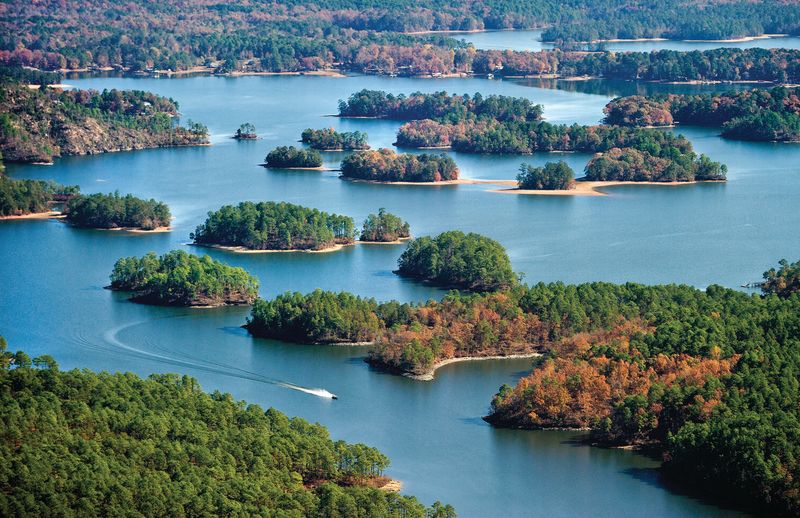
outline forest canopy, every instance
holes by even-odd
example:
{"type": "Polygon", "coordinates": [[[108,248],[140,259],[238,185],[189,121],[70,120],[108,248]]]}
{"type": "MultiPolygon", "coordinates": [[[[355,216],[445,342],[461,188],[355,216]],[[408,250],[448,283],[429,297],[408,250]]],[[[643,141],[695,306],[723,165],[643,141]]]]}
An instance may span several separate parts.
{"type": "Polygon", "coordinates": [[[402,276],[424,280],[436,285],[455,288],[463,288],[476,291],[486,291],[507,288],[517,283],[517,276],[513,271],[506,251],[498,242],[475,233],[464,233],[460,231],[448,231],[433,237],[424,236],[411,241],[399,259],[396,273],[402,276]]]}
{"type": "Polygon", "coordinates": [[[517,178],[519,189],[544,190],[566,190],[574,188],[574,172],[568,164],[562,160],[558,162],[548,162],[542,167],[535,167],[529,164],[521,164],[517,178]]]}
{"type": "Polygon", "coordinates": [[[723,137],[742,140],[767,141],[800,141],[800,91],[796,88],[776,87],[771,89],[756,89],[718,94],[678,95],[633,96],[614,99],[604,109],[607,123],[631,126],[668,126],[676,123],[720,127],[723,137]]]}
{"type": "Polygon", "coordinates": [[[357,151],[346,157],[341,163],[342,177],[346,178],[382,182],[435,182],[457,180],[459,176],[459,171],[453,159],[445,154],[398,154],[393,149],[383,148],[378,150],[357,151]]]}
{"type": "Polygon", "coordinates": [[[358,150],[369,149],[368,136],[366,133],[358,131],[350,132],[338,132],[331,128],[316,130],[309,128],[302,132],[301,141],[309,145],[312,149],[323,150],[358,150]]]}
{"type": "Polygon", "coordinates": [[[323,162],[320,153],[313,149],[309,150],[296,148],[293,146],[279,146],[268,153],[265,159],[265,164],[267,167],[280,168],[317,168],[321,167],[323,162]]]}
{"type": "Polygon", "coordinates": [[[355,226],[352,218],[284,202],[242,202],[236,206],[227,205],[214,212],[209,212],[206,221],[197,227],[190,237],[196,244],[205,245],[239,246],[254,250],[321,250],[339,244],[344,245],[353,243],[355,236],[355,226]]]}
{"type": "Polygon", "coordinates": [[[388,212],[384,208],[380,208],[377,214],[370,214],[364,221],[359,239],[360,241],[373,242],[392,242],[410,237],[410,229],[409,224],[397,216],[388,212]]]}
{"type": "MultiPolygon", "coordinates": [[[[51,181],[20,179],[22,180],[11,179],[0,172],[0,217],[19,216],[35,213],[41,213],[51,211],[53,202],[63,201],[79,193],[79,186],[63,186],[51,181]]],[[[0,155],[0,165],[2,159],[0,155]]]]}
{"type": "Polygon", "coordinates": [[[152,230],[170,226],[171,215],[167,205],[154,199],[144,200],[129,194],[122,196],[117,192],[107,194],[98,193],[90,195],[81,195],[73,197],[67,202],[65,210],[67,221],[72,224],[79,227],[108,229],[125,228],[152,230]]]}
{"type": "Polygon", "coordinates": [[[116,291],[126,291],[134,293],[132,300],[143,303],[182,306],[209,306],[249,304],[257,297],[259,281],[251,276],[242,268],[229,266],[213,259],[207,255],[200,257],[178,250],[174,250],[159,257],[152,252],[142,257],[132,257],[122,258],[117,261],[110,276],[111,283],[109,288],[116,291]]]}
{"type": "MultiPolygon", "coordinates": [[[[5,424],[0,431],[0,484],[6,489],[0,499],[0,511],[4,516],[89,514],[94,515],[277,515],[289,517],[316,516],[403,516],[409,518],[427,518],[433,514],[414,498],[372,488],[388,480],[382,475],[390,460],[372,446],[333,441],[325,427],[241,401],[218,391],[206,395],[195,378],[173,374],[154,374],[145,380],[131,373],[95,373],[88,370],[60,371],[54,359],[46,355],[31,359],[24,351],[8,352],[5,340],[0,336],[0,419],[5,424]]],[[[453,508],[436,503],[436,508],[444,508],[455,517],[453,508]]]]}

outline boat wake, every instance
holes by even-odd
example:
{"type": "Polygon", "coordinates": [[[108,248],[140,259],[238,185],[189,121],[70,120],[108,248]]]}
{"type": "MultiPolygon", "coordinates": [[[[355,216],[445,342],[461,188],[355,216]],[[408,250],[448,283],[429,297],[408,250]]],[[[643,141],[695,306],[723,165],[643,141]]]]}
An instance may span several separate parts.
{"type": "MultiPolygon", "coordinates": [[[[281,387],[332,400],[339,399],[336,395],[325,389],[304,387],[287,381],[267,377],[229,364],[196,358],[169,350],[149,342],[145,344],[150,350],[139,349],[123,342],[118,336],[122,331],[153,320],[143,320],[118,326],[108,330],[102,335],[106,346],[94,343],[82,336],[76,338],[84,346],[97,350],[107,350],[109,345],[118,352],[122,352],[131,357],[159,362],[165,364],[197,370],[281,387]]],[[[179,318],[184,315],[177,315],[163,318],[179,318]]]]}

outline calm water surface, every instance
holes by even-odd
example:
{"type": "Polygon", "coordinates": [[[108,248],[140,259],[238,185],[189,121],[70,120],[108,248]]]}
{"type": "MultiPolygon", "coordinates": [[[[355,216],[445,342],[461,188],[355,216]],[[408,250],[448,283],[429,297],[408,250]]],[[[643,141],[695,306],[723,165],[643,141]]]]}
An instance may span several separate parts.
{"type": "MultiPolygon", "coordinates": [[[[659,50],[698,51],[720,48],[785,48],[796,49],[800,48],[800,37],[773,37],[746,41],[723,42],[719,41],[685,41],[677,40],[655,41],[626,41],[608,42],[592,46],[598,49],[620,52],[630,51],[647,52],[659,50]]],[[[521,30],[519,31],[493,31],[470,33],[450,33],[453,38],[466,40],[479,49],[529,51],[536,51],[555,48],[553,45],[542,41],[542,30],[521,30]]]]}
{"type": "MultiPolygon", "coordinates": [[[[494,430],[480,420],[499,385],[513,382],[530,368],[527,360],[470,362],[444,367],[431,384],[375,372],[363,363],[364,348],[307,346],[252,339],[239,328],[247,316],[247,308],[193,310],[136,305],[102,288],[117,257],[182,248],[195,253],[206,252],[185,245],[189,234],[210,209],[244,200],[284,200],[352,216],[359,221],[382,206],[408,220],[416,236],[452,229],[475,231],[500,240],[527,281],[594,281],[739,285],[755,279],[781,257],[800,257],[798,200],[800,196],[800,146],[723,141],[710,129],[681,128],[698,150],[730,165],[727,185],[615,188],[605,197],[530,197],[488,193],[485,186],[407,187],[355,184],[340,180],[335,173],[266,170],[257,166],[271,147],[295,142],[304,128],[329,126],[368,132],[372,146],[391,146],[399,123],[389,121],[332,119],[338,100],[361,88],[385,89],[396,93],[433,90],[523,96],[544,104],[548,121],[596,124],[609,97],[622,94],[629,84],[565,91],[557,85],[475,79],[439,80],[363,77],[253,77],[235,78],[200,77],[176,80],[103,78],[69,80],[79,88],[139,88],[178,99],[184,116],[207,123],[213,138],[211,147],[152,150],[60,159],[52,166],[10,165],[11,177],[49,179],[81,186],[84,192],[117,190],[167,201],[175,217],[173,233],[144,235],[72,229],[57,221],[21,221],[0,223],[0,330],[14,347],[54,355],[64,368],[82,367],[148,373],[174,371],[196,375],[207,390],[216,390],[325,424],[336,438],[373,444],[392,457],[390,475],[403,481],[405,490],[429,504],[438,499],[455,504],[461,517],[504,516],[734,515],[731,511],[665,489],[655,472],[658,462],[636,453],[577,446],[574,433],[494,430]],[[244,121],[254,122],[263,140],[236,143],[228,137],[244,121]],[[336,402],[277,385],[275,381],[328,389],[341,397],[336,402]]],[[[268,298],[287,290],[347,290],[379,299],[424,300],[443,292],[392,275],[403,246],[358,246],[330,254],[233,254],[210,250],[213,257],[247,269],[261,280],[261,295],[268,298]]],[[[513,179],[520,163],[564,159],[579,172],[590,157],[581,153],[503,157],[453,154],[465,177],[513,179]]],[[[327,165],[337,167],[342,153],[325,154],[327,165]]]]}

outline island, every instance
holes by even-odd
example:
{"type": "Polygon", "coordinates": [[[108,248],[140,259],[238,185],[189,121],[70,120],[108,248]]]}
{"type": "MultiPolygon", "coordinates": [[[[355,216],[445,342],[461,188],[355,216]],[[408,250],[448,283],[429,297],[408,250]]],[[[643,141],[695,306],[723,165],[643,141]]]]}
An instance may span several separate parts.
{"type": "Polygon", "coordinates": [[[25,465],[24,475],[16,476],[2,498],[8,509],[23,509],[35,515],[73,514],[90,509],[105,516],[166,514],[219,516],[230,512],[233,507],[245,515],[340,516],[343,508],[349,516],[455,517],[453,507],[436,502],[428,509],[415,498],[391,492],[400,484],[383,474],[391,462],[380,450],[364,445],[332,440],[326,427],[235,399],[229,394],[204,392],[196,379],[176,374],[154,374],[144,379],[130,372],[96,373],[86,369],[61,371],[56,360],[47,354],[31,358],[24,350],[9,351],[5,340],[0,336],[0,417],[4,425],[4,458],[9,467],[25,465]],[[38,408],[37,412],[21,412],[23,408],[38,408]]]}
{"type": "Polygon", "coordinates": [[[409,224],[397,216],[387,212],[384,208],[380,208],[378,214],[370,214],[365,220],[363,224],[359,239],[360,242],[371,243],[397,243],[410,238],[410,229],[409,224]]]}
{"type": "Polygon", "coordinates": [[[207,256],[200,257],[178,250],[174,250],[159,257],[152,252],[142,257],[132,257],[122,258],[117,261],[110,276],[111,283],[109,289],[116,291],[134,292],[131,300],[146,304],[193,307],[209,307],[227,305],[244,305],[251,304],[258,294],[258,280],[241,268],[228,266],[207,256]]]}
{"type": "Polygon", "coordinates": [[[63,186],[51,181],[33,180],[17,180],[9,178],[0,171],[0,219],[17,219],[24,218],[49,217],[59,215],[54,206],[59,203],[63,203],[79,193],[79,186],[63,186]]]}
{"type": "Polygon", "coordinates": [[[129,195],[122,196],[117,192],[106,194],[79,195],[71,198],[67,203],[64,211],[67,222],[77,227],[116,230],[129,230],[152,231],[169,230],[171,218],[171,214],[167,205],[153,199],[145,200],[129,195]]]}
{"type": "Polygon", "coordinates": [[[454,160],[446,154],[399,154],[388,148],[377,150],[357,151],[346,157],[341,163],[341,178],[384,183],[438,183],[458,180],[459,172],[454,160]]]}
{"type": "Polygon", "coordinates": [[[447,231],[435,237],[424,236],[410,241],[406,249],[398,260],[398,269],[394,272],[401,276],[413,278],[425,281],[435,285],[451,288],[462,288],[474,291],[488,291],[508,288],[515,285],[519,279],[513,271],[506,250],[496,241],[475,233],[464,233],[460,231],[447,231]]]}
{"type": "Polygon", "coordinates": [[[208,130],[204,125],[189,121],[185,127],[176,124],[178,105],[174,100],[141,91],[107,90],[100,92],[90,90],[32,89],[22,83],[0,84],[0,95],[4,99],[0,106],[0,148],[6,161],[42,163],[51,163],[56,156],[81,155],[145,148],[204,145],[208,144],[208,130]]]}
{"type": "Polygon", "coordinates": [[[355,242],[355,226],[352,218],[284,202],[242,202],[236,206],[228,204],[213,212],[209,212],[207,219],[190,236],[194,244],[236,251],[327,251],[336,250],[355,242]]]}
{"type": "Polygon", "coordinates": [[[358,131],[350,132],[339,132],[331,128],[321,129],[317,130],[309,128],[302,132],[301,141],[309,145],[313,149],[328,151],[338,151],[361,150],[369,149],[369,145],[367,142],[368,136],[366,133],[358,131]]]}
{"type": "Polygon", "coordinates": [[[242,124],[241,124],[234,134],[233,138],[237,140],[254,140],[258,139],[255,126],[251,123],[247,122],[242,124]]]}
{"type": "Polygon", "coordinates": [[[791,142],[800,141],[800,88],[775,87],[770,89],[755,89],[716,94],[681,95],[633,96],[618,98],[611,101],[604,109],[606,123],[630,126],[670,126],[677,123],[722,128],[722,137],[739,140],[791,142]]]}
{"type": "Polygon", "coordinates": [[[271,168],[294,169],[321,169],[323,163],[322,158],[319,152],[315,150],[298,149],[293,146],[279,146],[268,153],[265,159],[265,166],[271,168]]]}
{"type": "Polygon", "coordinates": [[[574,189],[575,185],[574,172],[568,164],[562,161],[558,162],[548,162],[542,167],[534,167],[528,164],[522,164],[519,169],[519,173],[517,177],[519,190],[565,190],[574,189]]]}
{"type": "Polygon", "coordinates": [[[485,97],[481,93],[458,95],[450,95],[445,91],[430,93],[415,92],[409,95],[402,94],[396,95],[384,91],[364,89],[353,94],[346,100],[339,100],[339,117],[382,118],[398,120],[445,119],[452,123],[479,117],[487,117],[499,120],[541,120],[543,107],[525,98],[499,95],[492,95],[485,97]]]}

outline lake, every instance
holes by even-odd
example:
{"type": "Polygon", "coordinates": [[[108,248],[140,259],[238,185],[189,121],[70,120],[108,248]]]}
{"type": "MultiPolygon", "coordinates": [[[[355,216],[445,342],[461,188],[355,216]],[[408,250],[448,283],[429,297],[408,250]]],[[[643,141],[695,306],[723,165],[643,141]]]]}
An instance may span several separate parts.
{"type": "MultiPolygon", "coordinates": [[[[180,248],[242,266],[260,279],[263,298],[287,291],[346,290],[383,300],[422,301],[445,292],[392,275],[404,246],[355,246],[330,254],[236,254],[187,246],[188,236],[211,209],[241,201],[282,200],[352,216],[359,222],[382,206],[409,221],[413,235],[435,234],[450,229],[478,232],[502,242],[525,281],[684,283],[702,288],[714,283],[734,287],[757,279],[782,257],[800,258],[800,145],[724,141],[711,128],[680,128],[698,150],[729,166],[729,183],[672,187],[644,186],[610,188],[606,197],[515,196],[485,192],[491,186],[469,185],[443,187],[370,185],[341,181],[335,172],[267,170],[258,166],[271,147],[296,143],[306,127],[367,131],[372,147],[391,146],[400,122],[333,118],[339,100],[364,87],[394,92],[437,91],[523,96],[542,104],[549,122],[594,124],[608,100],[638,86],[626,82],[565,87],[562,83],[473,79],[424,79],[360,77],[261,76],[257,77],[197,77],[178,79],[90,78],[66,81],[79,88],[146,89],[178,100],[183,117],[207,123],[213,146],[151,150],[59,159],[52,167],[8,164],[9,176],[79,184],[85,193],[118,191],[167,201],[175,217],[173,233],[145,235],[73,229],[57,221],[0,222],[0,242],[4,259],[0,269],[0,331],[14,348],[24,348],[30,355],[52,354],[64,368],[84,367],[96,370],[187,373],[198,378],[207,391],[217,390],[326,425],[334,438],[377,446],[393,460],[388,474],[404,482],[404,490],[429,504],[437,499],[453,504],[461,517],[502,516],[642,515],[659,517],[686,515],[734,516],[740,513],[666,489],[657,474],[658,461],[630,451],[593,448],[578,443],[579,433],[495,430],[480,420],[501,383],[512,384],[531,368],[528,360],[464,362],[440,369],[434,382],[420,382],[375,371],[363,363],[364,348],[289,344],[250,338],[241,328],[248,308],[188,309],[153,307],[129,303],[124,295],[102,289],[117,258],[180,248]],[[241,123],[253,122],[262,140],[238,142],[228,138],[241,123]],[[340,400],[324,400],[285,385],[331,390],[340,400]]],[[[564,159],[579,173],[591,156],[583,154],[538,154],[531,156],[487,156],[452,153],[465,178],[513,179],[521,162],[537,164],[564,159]]],[[[326,165],[336,169],[343,153],[325,153],[326,165]]]]}

